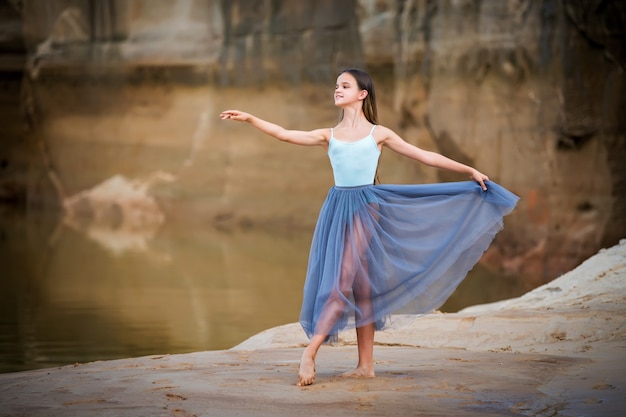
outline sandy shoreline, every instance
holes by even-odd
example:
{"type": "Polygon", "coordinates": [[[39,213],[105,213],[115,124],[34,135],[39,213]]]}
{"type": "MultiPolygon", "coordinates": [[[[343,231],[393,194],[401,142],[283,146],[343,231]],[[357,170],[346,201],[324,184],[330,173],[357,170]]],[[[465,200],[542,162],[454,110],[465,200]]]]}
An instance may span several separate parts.
{"type": "Polygon", "coordinates": [[[365,415],[370,416],[505,416],[526,415],[549,416],[619,416],[626,404],[626,239],[618,245],[600,252],[569,273],[516,299],[469,308],[455,314],[433,314],[421,317],[396,316],[390,328],[377,334],[375,351],[377,378],[344,380],[338,376],[355,365],[356,358],[353,331],[341,334],[339,346],[323,347],[317,359],[317,379],[313,386],[301,388],[295,386],[298,361],[306,338],[296,323],[264,331],[230,350],[125,359],[0,375],[0,416],[292,416],[294,412],[327,416],[365,415]]]}

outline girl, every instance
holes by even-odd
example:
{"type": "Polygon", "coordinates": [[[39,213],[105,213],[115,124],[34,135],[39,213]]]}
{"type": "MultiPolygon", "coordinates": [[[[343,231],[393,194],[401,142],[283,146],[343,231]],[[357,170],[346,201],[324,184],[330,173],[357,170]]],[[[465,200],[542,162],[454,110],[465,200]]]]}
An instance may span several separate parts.
{"type": "Polygon", "coordinates": [[[373,350],[375,330],[382,328],[390,314],[399,310],[417,314],[426,313],[442,305],[485,251],[502,225],[502,217],[510,212],[517,203],[518,197],[488,179],[486,175],[471,167],[452,160],[437,153],[426,151],[406,142],[390,129],[377,124],[377,111],[373,81],[367,73],[358,69],[346,69],[338,75],[334,95],[335,105],[342,109],[342,118],[335,127],[307,131],[289,130],[239,110],[228,110],[221,113],[221,119],[246,122],[263,132],[284,142],[307,146],[320,146],[326,150],[333,170],[335,186],[331,188],[321,210],[312,241],[304,290],[300,322],[311,341],[302,354],[297,386],[311,385],[315,378],[315,357],[323,342],[336,338],[339,331],[348,326],[356,327],[358,350],[358,364],[354,370],[343,375],[355,377],[374,377],[373,350]],[[380,153],[383,147],[430,166],[466,174],[474,181],[419,185],[374,185],[380,153]]]}

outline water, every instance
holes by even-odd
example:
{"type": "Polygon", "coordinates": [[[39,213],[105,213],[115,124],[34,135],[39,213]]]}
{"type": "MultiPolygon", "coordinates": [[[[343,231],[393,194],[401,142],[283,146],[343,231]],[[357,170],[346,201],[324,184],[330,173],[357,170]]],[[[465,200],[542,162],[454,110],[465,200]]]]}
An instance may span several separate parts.
{"type": "Polygon", "coordinates": [[[54,220],[38,214],[27,216],[5,213],[1,220],[2,306],[0,345],[0,367],[3,372],[68,363],[142,355],[228,348],[267,328],[297,320],[303,270],[306,260],[306,238],[273,237],[263,233],[221,232],[205,227],[196,231],[164,229],[150,241],[147,249],[117,254],[84,235],[63,226],[49,235],[42,234],[42,230],[54,230],[51,224],[54,220]]]}
{"type": "MultiPolygon", "coordinates": [[[[0,298],[0,372],[10,372],[75,363],[155,354],[178,353],[229,348],[268,328],[297,321],[311,233],[306,231],[288,236],[256,230],[222,231],[200,225],[194,228],[166,224],[141,248],[117,252],[89,236],[59,223],[58,217],[50,213],[35,212],[27,215],[4,207],[0,215],[0,255],[2,292],[0,298]]],[[[491,274],[477,267],[441,310],[454,311],[465,306],[517,296],[524,290],[516,279],[491,274]]]]}

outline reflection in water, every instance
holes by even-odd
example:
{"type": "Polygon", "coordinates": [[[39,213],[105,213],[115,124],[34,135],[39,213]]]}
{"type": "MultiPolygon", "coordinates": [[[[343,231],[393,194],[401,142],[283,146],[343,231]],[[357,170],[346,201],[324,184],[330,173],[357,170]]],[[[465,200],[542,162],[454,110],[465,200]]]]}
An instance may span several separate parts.
{"type": "Polygon", "coordinates": [[[55,228],[55,219],[4,213],[0,225],[3,270],[2,321],[0,339],[1,371],[10,371],[85,361],[152,354],[228,348],[267,328],[298,320],[302,282],[308,249],[308,237],[291,238],[270,236],[264,233],[220,232],[209,227],[190,230],[175,230],[164,226],[149,243],[148,250],[115,253],[67,226],[56,234],[56,241],[48,247],[48,233],[55,228]]]}
{"type": "Polygon", "coordinates": [[[174,176],[164,172],[155,172],[145,180],[129,180],[120,175],[116,175],[91,189],[85,190],[63,201],[64,212],[63,217],[63,223],[77,230],[82,231],[89,237],[115,253],[122,253],[128,251],[148,251],[147,242],[152,239],[164,221],[165,217],[158,204],[148,191],[154,183],[174,181],[174,176]]]}
{"type": "MultiPolygon", "coordinates": [[[[120,251],[70,227],[58,225],[59,219],[45,213],[36,213],[26,216],[8,210],[0,214],[0,261],[3,266],[0,333],[0,371],[7,372],[79,362],[156,354],[222,349],[228,348],[267,328],[297,321],[311,234],[303,231],[296,236],[275,236],[263,231],[240,231],[226,232],[203,226],[200,220],[195,228],[164,225],[141,250],[120,251]]],[[[442,310],[450,312],[471,304],[487,302],[519,295],[524,289],[512,279],[491,276],[476,268],[442,310]]]]}

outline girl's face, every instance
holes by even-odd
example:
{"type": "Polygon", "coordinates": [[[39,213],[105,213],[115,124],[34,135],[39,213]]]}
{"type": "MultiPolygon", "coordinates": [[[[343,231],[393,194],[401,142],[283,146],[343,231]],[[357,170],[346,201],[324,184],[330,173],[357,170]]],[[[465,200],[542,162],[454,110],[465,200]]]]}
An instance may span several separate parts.
{"type": "Polygon", "coordinates": [[[358,84],[354,76],[347,72],[344,72],[338,76],[334,94],[334,101],[336,106],[341,107],[345,107],[355,103],[360,103],[367,95],[367,91],[359,89],[358,84]]]}

